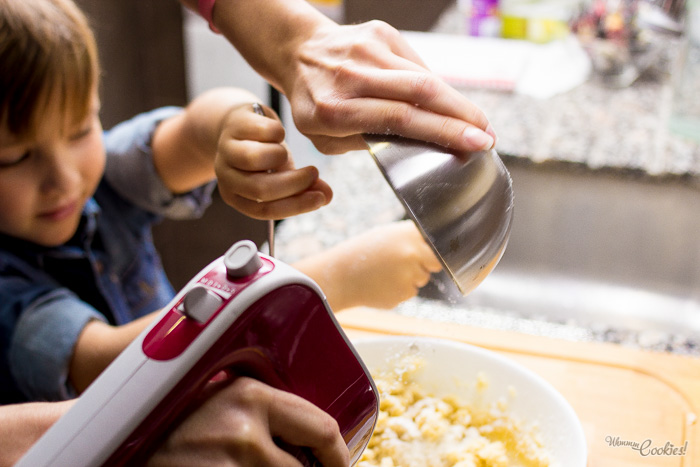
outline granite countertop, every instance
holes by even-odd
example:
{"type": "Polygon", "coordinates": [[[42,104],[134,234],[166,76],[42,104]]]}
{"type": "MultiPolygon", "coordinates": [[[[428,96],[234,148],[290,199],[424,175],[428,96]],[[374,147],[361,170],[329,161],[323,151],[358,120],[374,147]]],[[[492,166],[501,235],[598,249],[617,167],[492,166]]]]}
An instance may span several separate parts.
{"type": "MultiPolygon", "coordinates": [[[[536,164],[544,162],[582,165],[591,169],[632,171],[653,177],[668,176],[695,179],[700,175],[700,145],[670,134],[665,123],[670,107],[670,85],[667,73],[649,73],[627,88],[610,89],[594,78],[567,92],[547,99],[539,99],[514,93],[482,89],[460,89],[484,110],[499,136],[496,149],[506,159],[523,159],[536,164]]],[[[283,221],[278,227],[276,239],[276,255],[288,263],[323,249],[374,226],[403,218],[403,208],[368,153],[363,151],[332,157],[317,156],[322,176],[334,189],[334,201],[320,210],[283,221]]],[[[562,322],[519,316],[506,310],[472,309],[457,309],[449,303],[415,297],[391,312],[426,318],[573,340],[611,342],[652,350],[700,356],[700,340],[696,337],[665,334],[652,331],[636,332],[602,325],[586,326],[572,321],[562,322]]],[[[450,28],[443,22],[437,26],[440,32],[450,28]]]]}
{"type": "Polygon", "coordinates": [[[592,168],[619,168],[640,170],[651,175],[700,175],[700,145],[671,134],[665,124],[670,104],[670,89],[666,78],[658,77],[639,80],[631,87],[620,89],[609,89],[600,84],[589,81],[566,93],[543,100],[521,95],[480,90],[464,90],[470,99],[484,110],[498,134],[497,150],[500,154],[526,158],[536,162],[549,161],[563,161],[580,163],[592,168]]]}
{"type": "MultiPolygon", "coordinates": [[[[671,110],[672,89],[671,74],[677,65],[681,39],[662,35],[654,35],[651,49],[652,63],[630,87],[613,88],[603,83],[603,79],[594,72],[584,83],[564,93],[544,100],[511,92],[497,92],[481,89],[460,89],[484,111],[500,137],[496,147],[501,155],[521,157],[534,161],[563,161],[580,163],[592,168],[610,167],[640,170],[651,175],[700,175],[700,144],[668,132],[667,123],[671,110]]],[[[431,31],[440,34],[461,34],[463,20],[455,7],[446,9],[431,31]]]]}

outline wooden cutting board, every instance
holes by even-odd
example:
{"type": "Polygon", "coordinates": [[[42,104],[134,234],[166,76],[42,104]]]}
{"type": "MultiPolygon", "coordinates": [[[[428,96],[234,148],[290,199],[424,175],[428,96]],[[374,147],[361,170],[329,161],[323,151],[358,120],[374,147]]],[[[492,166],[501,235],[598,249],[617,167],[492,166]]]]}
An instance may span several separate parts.
{"type": "Polygon", "coordinates": [[[700,466],[700,359],[638,350],[611,344],[577,342],[408,317],[391,312],[363,309],[350,309],[336,314],[338,320],[350,338],[378,335],[416,335],[444,338],[476,345],[503,354],[535,372],[551,383],[570,403],[580,418],[587,438],[590,467],[695,467],[700,466]],[[643,449],[632,449],[635,443],[643,449]],[[675,456],[671,450],[677,448],[675,456]]]}

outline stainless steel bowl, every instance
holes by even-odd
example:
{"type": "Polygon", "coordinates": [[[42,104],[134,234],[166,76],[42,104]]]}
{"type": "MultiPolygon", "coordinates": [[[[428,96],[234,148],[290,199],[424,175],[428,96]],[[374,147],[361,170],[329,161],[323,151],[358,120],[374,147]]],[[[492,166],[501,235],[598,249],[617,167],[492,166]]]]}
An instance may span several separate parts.
{"type": "Polygon", "coordinates": [[[497,153],[493,150],[464,153],[451,152],[440,146],[396,136],[384,135],[364,135],[369,150],[389,184],[443,264],[464,296],[471,291],[486,277],[499,261],[504,251],[510,234],[513,211],[513,194],[511,177],[497,153]]]}

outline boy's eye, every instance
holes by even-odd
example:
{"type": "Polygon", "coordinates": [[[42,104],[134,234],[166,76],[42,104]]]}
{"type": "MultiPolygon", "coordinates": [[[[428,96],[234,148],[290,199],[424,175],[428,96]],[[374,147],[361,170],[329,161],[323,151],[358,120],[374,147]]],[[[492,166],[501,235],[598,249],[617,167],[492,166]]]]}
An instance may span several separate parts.
{"type": "Polygon", "coordinates": [[[89,135],[94,127],[90,124],[89,126],[82,128],[71,135],[70,138],[71,141],[75,141],[85,137],[89,135]]]}
{"type": "Polygon", "coordinates": [[[5,168],[14,166],[19,164],[25,160],[30,156],[30,151],[25,151],[27,152],[17,154],[17,155],[5,157],[0,155],[0,168],[5,168]]]}

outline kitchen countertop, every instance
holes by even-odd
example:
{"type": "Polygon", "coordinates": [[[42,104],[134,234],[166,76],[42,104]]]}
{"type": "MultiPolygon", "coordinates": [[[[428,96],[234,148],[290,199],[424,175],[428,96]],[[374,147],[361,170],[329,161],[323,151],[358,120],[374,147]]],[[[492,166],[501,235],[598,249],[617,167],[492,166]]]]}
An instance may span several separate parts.
{"type": "Polygon", "coordinates": [[[602,86],[588,82],[564,94],[555,96],[545,101],[514,94],[506,95],[478,90],[467,93],[469,97],[485,111],[499,136],[497,149],[501,155],[526,158],[535,162],[560,161],[581,163],[593,169],[602,168],[630,169],[653,175],[688,175],[694,177],[700,176],[700,146],[669,133],[664,123],[665,103],[668,93],[667,84],[654,80],[637,82],[632,87],[613,91],[602,86]]]}
{"type": "MultiPolygon", "coordinates": [[[[483,109],[500,137],[497,146],[500,155],[526,158],[535,162],[560,161],[580,163],[592,168],[630,169],[653,175],[700,176],[700,143],[677,136],[668,131],[666,122],[671,111],[672,88],[670,74],[678,58],[680,39],[656,35],[654,45],[657,61],[630,86],[614,89],[603,84],[601,78],[593,74],[582,84],[567,92],[544,99],[508,92],[497,92],[481,89],[461,89],[469,98],[483,109]]],[[[448,8],[430,32],[442,34],[460,35],[462,19],[455,8],[448,8]]]]}
{"type": "Polygon", "coordinates": [[[592,169],[607,168],[632,170],[652,175],[679,175],[696,177],[700,175],[700,145],[671,134],[666,127],[665,120],[670,102],[670,91],[667,79],[659,77],[655,79],[642,79],[629,88],[612,90],[590,80],[568,92],[543,100],[517,94],[478,90],[463,91],[485,112],[498,134],[497,150],[501,155],[520,157],[536,162],[551,161],[563,161],[583,164],[592,169]]]}
{"type": "Polygon", "coordinates": [[[425,320],[369,309],[351,309],[338,313],[338,320],[351,340],[384,336],[423,336],[467,343],[498,353],[533,371],[552,385],[571,405],[580,420],[587,441],[589,466],[642,467],[686,467],[698,464],[700,453],[700,427],[696,419],[700,411],[700,382],[697,377],[700,366],[700,359],[668,354],[655,353],[602,343],[570,342],[506,331],[425,320]],[[677,455],[646,455],[631,446],[644,442],[661,447],[671,445],[685,448],[677,455]],[[623,445],[620,440],[629,441],[623,445]]]}

